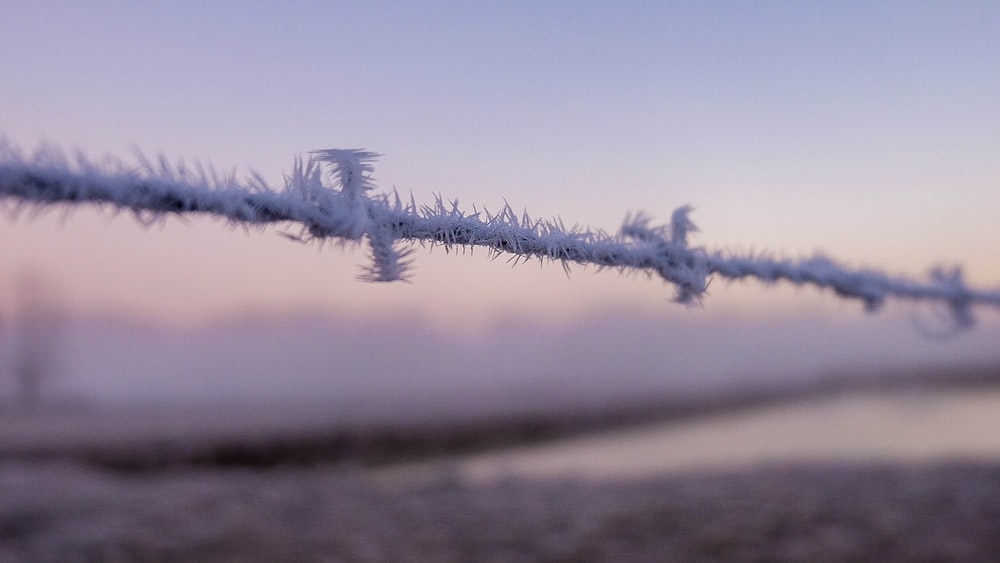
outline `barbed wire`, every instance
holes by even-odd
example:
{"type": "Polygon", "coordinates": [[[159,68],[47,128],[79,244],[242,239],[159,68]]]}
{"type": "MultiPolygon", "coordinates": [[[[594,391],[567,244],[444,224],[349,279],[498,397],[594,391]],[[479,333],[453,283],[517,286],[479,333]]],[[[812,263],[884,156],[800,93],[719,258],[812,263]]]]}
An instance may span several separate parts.
{"type": "Polygon", "coordinates": [[[8,144],[0,143],[0,200],[14,216],[26,208],[89,204],[130,211],[145,225],[170,215],[203,214],[218,217],[235,224],[263,227],[276,224],[299,224],[299,234],[281,233],[297,241],[333,241],[344,245],[367,241],[371,260],[360,276],[362,280],[384,282],[407,279],[415,242],[454,247],[484,247],[496,255],[509,254],[514,262],[535,258],[563,263],[564,268],[573,263],[657,275],[676,288],[675,301],[692,304],[703,297],[712,278],[756,279],[765,283],[787,282],[832,290],[839,297],[861,300],[868,311],[878,310],[889,298],[945,303],[957,328],[974,325],[973,307],[979,305],[1000,307],[1000,290],[976,290],[966,285],[961,268],[935,268],[926,282],[890,275],[874,269],[852,269],[823,256],[792,260],[706,250],[689,244],[690,235],[697,230],[690,218],[690,206],[676,208],[668,225],[655,225],[647,214],[629,215],[615,235],[598,229],[566,228],[560,219],[541,220],[517,213],[507,204],[497,213],[477,209],[467,212],[438,196],[432,204],[417,206],[412,197],[404,203],[397,192],[374,195],[373,164],[379,155],[366,150],[315,150],[308,159],[297,158],[281,189],[276,189],[255,173],[244,181],[199,165],[173,164],[162,158],[153,163],[140,155],[137,167],[110,158],[96,163],[80,155],[71,160],[58,150],[44,149],[27,158],[8,144]]]}

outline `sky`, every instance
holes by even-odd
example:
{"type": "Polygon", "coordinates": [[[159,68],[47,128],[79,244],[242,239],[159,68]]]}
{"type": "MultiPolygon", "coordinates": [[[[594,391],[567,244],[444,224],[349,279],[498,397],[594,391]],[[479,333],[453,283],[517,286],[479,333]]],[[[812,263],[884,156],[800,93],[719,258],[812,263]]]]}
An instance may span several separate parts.
{"type": "MultiPolygon", "coordinates": [[[[295,157],[322,148],[365,148],[382,154],[374,173],[378,186],[430,203],[436,195],[495,211],[505,203],[538,216],[615,232],[628,212],[645,211],[666,223],[675,207],[691,203],[699,229],[692,243],[712,250],[753,251],[794,258],[820,252],[842,262],[920,278],[934,265],[963,265],[969,283],[990,288],[1000,284],[1000,262],[993,242],[1000,239],[1000,78],[995,62],[1000,56],[1000,5],[989,2],[344,2],[9,2],[0,6],[0,46],[4,86],[0,91],[0,136],[28,153],[43,144],[131,161],[133,153],[210,163],[219,170],[256,171],[279,186],[295,157]]],[[[268,231],[243,231],[204,218],[172,219],[149,228],[111,212],[80,209],[0,218],[0,313],[17,309],[17,287],[26,279],[44,280],[50,296],[72,315],[135,319],[155,324],[189,328],[246,316],[321,312],[350,319],[412,315],[448,331],[486,334],[514,318],[547,327],[570,325],[614,311],[676,319],[769,319],[810,314],[864,321],[862,308],[817,291],[716,282],[700,308],[671,304],[672,289],[658,280],[574,267],[568,278],[558,265],[510,265],[483,252],[447,254],[441,248],[417,250],[411,283],[367,284],[356,280],[365,250],[299,245],[268,231]]],[[[904,314],[894,330],[915,332],[904,314]]],[[[984,323],[995,323],[995,312],[983,311],[984,323]]]]}

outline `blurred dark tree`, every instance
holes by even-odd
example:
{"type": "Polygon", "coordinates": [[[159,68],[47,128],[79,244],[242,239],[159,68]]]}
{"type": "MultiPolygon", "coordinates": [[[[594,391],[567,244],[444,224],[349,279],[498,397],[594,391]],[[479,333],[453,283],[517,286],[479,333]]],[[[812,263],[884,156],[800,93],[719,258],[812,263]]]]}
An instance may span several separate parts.
{"type": "Polygon", "coordinates": [[[37,410],[41,403],[43,388],[52,377],[56,366],[55,362],[58,336],[61,324],[60,308],[56,302],[53,290],[39,276],[28,274],[23,277],[17,287],[18,311],[14,322],[13,337],[15,338],[12,370],[15,405],[26,410],[37,410]]]}

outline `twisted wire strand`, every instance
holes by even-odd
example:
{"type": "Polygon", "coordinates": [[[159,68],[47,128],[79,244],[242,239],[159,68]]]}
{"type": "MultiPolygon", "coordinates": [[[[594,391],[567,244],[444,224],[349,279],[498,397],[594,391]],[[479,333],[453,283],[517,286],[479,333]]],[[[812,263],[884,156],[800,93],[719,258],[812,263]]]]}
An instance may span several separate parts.
{"type": "Polygon", "coordinates": [[[647,215],[628,216],[617,234],[595,229],[566,228],[560,220],[533,220],[527,214],[517,215],[508,204],[496,214],[474,209],[470,214],[438,196],[431,206],[402,201],[398,194],[373,194],[372,165],[379,155],[365,150],[323,150],[296,160],[282,190],[276,190],[255,173],[242,182],[231,175],[220,177],[214,170],[140,158],[140,167],[128,166],[111,159],[96,163],[80,156],[71,161],[56,150],[43,150],[28,158],[0,142],[0,199],[15,215],[23,208],[89,204],[131,211],[144,225],[172,214],[202,214],[222,218],[234,224],[264,227],[275,224],[299,224],[300,235],[285,235],[297,240],[332,240],[344,245],[368,241],[371,261],[359,277],[368,281],[406,280],[414,249],[403,242],[427,243],[452,247],[485,247],[496,255],[509,254],[516,261],[532,258],[618,269],[658,275],[676,288],[675,301],[689,303],[702,299],[712,278],[756,279],[765,283],[787,282],[832,290],[839,297],[861,300],[869,311],[877,310],[888,298],[945,303],[958,328],[974,325],[972,306],[1000,306],[1000,291],[968,288],[960,268],[933,270],[927,282],[892,276],[872,269],[851,269],[821,255],[794,261],[707,251],[689,244],[689,235],[697,229],[690,219],[690,206],[677,208],[668,225],[654,225],[647,215]],[[324,182],[324,166],[331,183],[324,182]]]}

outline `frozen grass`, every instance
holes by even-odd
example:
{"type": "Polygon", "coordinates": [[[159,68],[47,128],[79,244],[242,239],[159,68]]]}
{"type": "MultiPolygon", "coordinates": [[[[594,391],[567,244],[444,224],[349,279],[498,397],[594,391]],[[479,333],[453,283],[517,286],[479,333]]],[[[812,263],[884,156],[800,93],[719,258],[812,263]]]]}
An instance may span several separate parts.
{"type": "Polygon", "coordinates": [[[679,476],[630,482],[505,480],[473,485],[442,474],[436,479],[389,488],[375,484],[362,471],[325,469],[264,472],[190,472],[139,477],[104,474],[72,465],[0,465],[0,561],[475,561],[988,561],[1000,556],[1000,467],[989,465],[764,467],[751,472],[679,476]]]}

